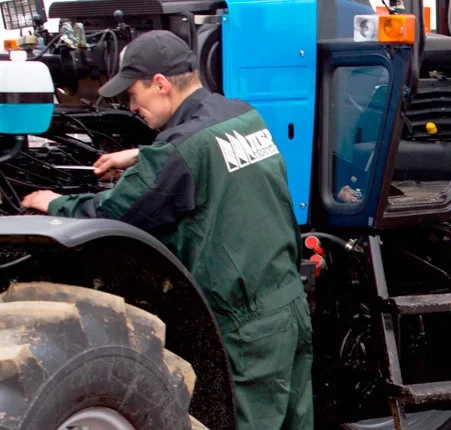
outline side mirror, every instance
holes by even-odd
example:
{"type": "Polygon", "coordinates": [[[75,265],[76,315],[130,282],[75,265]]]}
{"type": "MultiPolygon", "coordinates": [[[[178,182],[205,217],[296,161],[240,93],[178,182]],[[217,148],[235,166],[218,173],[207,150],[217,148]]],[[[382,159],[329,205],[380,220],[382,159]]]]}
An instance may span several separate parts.
{"type": "Polygon", "coordinates": [[[54,95],[54,87],[50,72],[47,66],[43,63],[35,61],[31,62],[23,61],[0,61],[0,134],[13,134],[18,135],[43,133],[48,130],[53,115],[54,107],[53,99],[54,95]]]}

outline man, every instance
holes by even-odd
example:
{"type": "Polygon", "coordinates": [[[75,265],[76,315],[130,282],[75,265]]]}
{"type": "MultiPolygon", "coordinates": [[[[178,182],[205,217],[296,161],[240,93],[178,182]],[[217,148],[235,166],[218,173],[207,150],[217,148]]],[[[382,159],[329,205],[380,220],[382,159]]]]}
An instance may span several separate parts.
{"type": "Polygon", "coordinates": [[[192,273],[211,305],[222,333],[235,382],[239,429],[271,430],[282,429],[309,430],[313,428],[311,380],[310,374],[312,357],[311,328],[306,299],[298,272],[299,256],[298,231],[286,182],[285,166],[271,135],[259,114],[247,104],[208,92],[199,81],[194,55],[183,41],[168,31],[151,31],[135,39],[127,47],[118,74],[98,91],[103,97],[113,97],[126,90],[130,97],[130,109],[140,115],[151,128],[160,130],[152,145],[104,155],[94,164],[96,175],[102,175],[110,169],[127,169],[114,188],[100,193],[62,196],[49,191],[38,191],[25,197],[22,204],[56,216],[114,218],[130,223],[154,235],[170,248],[192,273]]]}

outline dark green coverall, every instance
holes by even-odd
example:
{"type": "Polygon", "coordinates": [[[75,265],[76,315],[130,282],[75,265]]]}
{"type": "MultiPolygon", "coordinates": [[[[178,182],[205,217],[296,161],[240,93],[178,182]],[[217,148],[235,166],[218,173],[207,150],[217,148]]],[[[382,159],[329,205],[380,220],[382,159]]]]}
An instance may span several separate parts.
{"type": "Polygon", "coordinates": [[[209,301],[221,330],[230,362],[236,389],[239,429],[270,430],[284,429],[309,430],[313,428],[313,413],[311,383],[312,346],[310,318],[301,280],[298,272],[299,256],[298,226],[294,217],[291,199],[287,187],[284,162],[263,120],[255,110],[244,102],[226,99],[201,88],[185,100],[152,145],[140,148],[137,164],[127,169],[114,188],[97,194],[80,194],[60,197],[50,204],[49,213],[56,216],[110,218],[123,220],[150,233],[162,241],[184,264],[193,275],[209,301]]]}

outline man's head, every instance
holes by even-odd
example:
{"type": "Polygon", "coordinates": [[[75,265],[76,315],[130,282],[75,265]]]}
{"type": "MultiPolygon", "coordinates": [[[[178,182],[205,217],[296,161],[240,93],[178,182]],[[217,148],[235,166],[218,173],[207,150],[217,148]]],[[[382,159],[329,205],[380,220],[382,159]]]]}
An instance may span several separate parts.
{"type": "Polygon", "coordinates": [[[189,94],[201,87],[197,72],[196,58],[186,43],[171,32],[163,30],[154,30],[141,35],[128,44],[122,58],[119,73],[99,89],[99,94],[104,97],[113,97],[127,90],[130,97],[130,109],[139,113],[151,128],[158,128],[164,126],[178,107],[189,94]]]}

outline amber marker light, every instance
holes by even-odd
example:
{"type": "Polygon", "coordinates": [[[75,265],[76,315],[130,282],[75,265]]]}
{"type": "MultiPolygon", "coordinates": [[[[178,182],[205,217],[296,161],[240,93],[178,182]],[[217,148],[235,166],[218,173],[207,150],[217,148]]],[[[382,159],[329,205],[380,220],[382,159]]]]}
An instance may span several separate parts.
{"type": "Polygon", "coordinates": [[[15,39],[7,39],[5,40],[3,45],[4,51],[18,50],[19,49],[17,40],[15,39]]]}
{"type": "Polygon", "coordinates": [[[383,15],[379,17],[379,29],[378,36],[380,42],[385,43],[394,43],[413,44],[415,41],[415,15],[383,15]]]}

